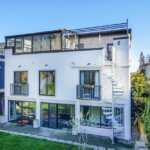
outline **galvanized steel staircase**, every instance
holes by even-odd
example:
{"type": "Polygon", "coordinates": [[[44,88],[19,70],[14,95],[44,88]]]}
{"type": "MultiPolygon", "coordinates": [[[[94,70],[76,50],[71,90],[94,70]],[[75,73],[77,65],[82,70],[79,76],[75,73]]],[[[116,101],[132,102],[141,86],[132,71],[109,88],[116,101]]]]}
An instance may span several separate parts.
{"type": "Polygon", "coordinates": [[[112,103],[111,101],[110,105],[106,105],[102,106],[103,113],[106,117],[106,119],[109,119],[108,125],[110,125],[112,127],[113,131],[112,137],[111,138],[113,143],[114,141],[114,137],[121,133],[123,133],[124,129],[123,125],[121,124],[119,120],[121,119],[123,114],[121,114],[117,116],[114,115],[114,112],[115,106],[114,106],[117,100],[118,100],[123,96],[124,92],[123,83],[122,85],[121,81],[116,81],[114,78],[114,66],[115,68],[114,64],[113,64],[109,62],[109,63],[104,65],[102,69],[102,74],[106,76],[112,83],[112,103]]]}

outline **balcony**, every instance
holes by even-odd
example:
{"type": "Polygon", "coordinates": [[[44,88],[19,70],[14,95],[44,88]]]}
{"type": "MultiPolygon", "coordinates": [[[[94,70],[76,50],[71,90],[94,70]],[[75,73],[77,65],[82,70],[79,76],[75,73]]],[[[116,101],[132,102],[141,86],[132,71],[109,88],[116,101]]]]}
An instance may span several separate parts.
{"type": "Polygon", "coordinates": [[[77,99],[86,100],[100,100],[100,88],[101,90],[100,86],[94,85],[77,85],[77,99]]]}
{"type": "Polygon", "coordinates": [[[15,95],[28,96],[29,94],[29,85],[27,84],[14,84],[16,83],[10,85],[10,89],[11,95],[15,95]]]}

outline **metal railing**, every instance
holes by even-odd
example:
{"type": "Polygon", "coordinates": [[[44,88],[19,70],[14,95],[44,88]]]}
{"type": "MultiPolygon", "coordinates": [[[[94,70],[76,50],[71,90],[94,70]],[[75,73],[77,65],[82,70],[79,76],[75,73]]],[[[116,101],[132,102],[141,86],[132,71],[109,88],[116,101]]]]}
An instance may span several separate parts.
{"type": "Polygon", "coordinates": [[[29,94],[29,85],[27,84],[21,84],[13,83],[15,84],[10,84],[10,91],[11,95],[21,95],[28,96],[29,94]]]}
{"type": "Polygon", "coordinates": [[[101,90],[100,86],[96,85],[77,85],[77,99],[88,100],[100,100],[100,88],[101,90]]]}

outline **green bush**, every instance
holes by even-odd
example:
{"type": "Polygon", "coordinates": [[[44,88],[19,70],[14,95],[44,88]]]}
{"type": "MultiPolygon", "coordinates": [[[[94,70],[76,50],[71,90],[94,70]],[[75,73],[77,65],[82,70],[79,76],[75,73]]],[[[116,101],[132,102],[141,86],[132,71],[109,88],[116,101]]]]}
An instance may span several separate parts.
{"type": "Polygon", "coordinates": [[[146,134],[147,133],[149,141],[150,141],[150,97],[148,98],[147,99],[145,104],[145,108],[143,116],[144,126],[146,134]]]}

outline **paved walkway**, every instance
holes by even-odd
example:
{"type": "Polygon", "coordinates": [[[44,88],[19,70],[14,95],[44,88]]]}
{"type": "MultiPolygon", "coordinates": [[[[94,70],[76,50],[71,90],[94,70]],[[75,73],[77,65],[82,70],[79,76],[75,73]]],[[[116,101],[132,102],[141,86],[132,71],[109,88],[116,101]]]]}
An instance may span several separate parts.
{"type": "MultiPolygon", "coordinates": [[[[77,145],[80,143],[84,144],[82,143],[84,143],[82,139],[81,142],[79,142],[79,137],[81,136],[73,136],[71,132],[62,130],[51,129],[47,128],[43,128],[33,129],[33,127],[31,126],[26,125],[22,127],[18,126],[15,125],[17,124],[8,123],[6,124],[0,124],[0,131],[3,132],[18,134],[32,137],[36,137],[42,139],[64,143],[72,144],[77,145]]],[[[105,149],[107,148],[108,150],[110,149],[115,150],[134,150],[122,144],[117,143],[114,145],[112,145],[110,140],[108,138],[91,135],[87,135],[87,145],[93,146],[97,146],[93,149],[97,149],[99,146],[99,150],[102,149],[106,150],[105,149]]]]}

